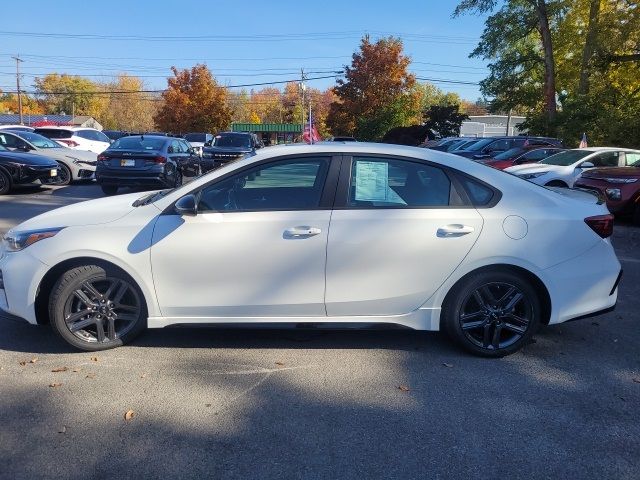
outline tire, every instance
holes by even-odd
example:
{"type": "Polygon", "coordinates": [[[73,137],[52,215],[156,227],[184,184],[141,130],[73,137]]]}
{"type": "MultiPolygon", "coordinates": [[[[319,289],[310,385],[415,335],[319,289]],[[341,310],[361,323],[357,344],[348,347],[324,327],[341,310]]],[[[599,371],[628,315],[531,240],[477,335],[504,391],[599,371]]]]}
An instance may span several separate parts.
{"type": "Polygon", "coordinates": [[[108,196],[112,196],[116,194],[118,190],[118,187],[114,185],[102,185],[101,188],[104,194],[108,196]]]}
{"type": "Polygon", "coordinates": [[[534,287],[519,274],[507,271],[481,271],[466,277],[449,292],[443,306],[441,325],[446,334],[459,346],[476,355],[486,357],[501,357],[514,353],[525,345],[539,328],[542,312],[539,296],[534,287]]]}
{"type": "Polygon", "coordinates": [[[7,174],[4,170],[0,169],[0,195],[2,195],[6,194],[11,190],[12,186],[12,182],[11,178],[8,173],[7,174]]]}
{"type": "Polygon", "coordinates": [[[551,187],[555,187],[568,188],[568,186],[565,182],[558,180],[554,180],[549,182],[544,186],[551,187]]]}
{"type": "Polygon", "coordinates": [[[112,266],[84,265],[67,271],[55,282],[49,301],[49,317],[54,331],[67,342],[75,348],[86,351],[98,351],[118,347],[132,340],[146,328],[147,320],[147,310],[143,294],[131,277],[121,270],[112,266]]]}
{"type": "Polygon", "coordinates": [[[634,225],[640,226],[640,203],[638,203],[635,207],[634,213],[633,214],[632,221],[634,225]]]}
{"type": "Polygon", "coordinates": [[[61,163],[58,163],[58,174],[56,177],[45,179],[40,182],[47,185],[70,185],[73,179],[71,171],[67,166],[61,163]]]}
{"type": "Polygon", "coordinates": [[[175,182],[174,187],[177,188],[183,185],[183,178],[182,171],[180,170],[176,170],[175,175],[175,182]]]}

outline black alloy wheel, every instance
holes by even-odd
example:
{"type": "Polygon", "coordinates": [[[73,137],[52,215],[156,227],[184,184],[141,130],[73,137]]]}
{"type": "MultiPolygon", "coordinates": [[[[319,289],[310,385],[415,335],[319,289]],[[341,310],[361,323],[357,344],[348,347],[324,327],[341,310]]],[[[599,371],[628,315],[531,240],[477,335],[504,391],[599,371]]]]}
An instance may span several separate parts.
{"type": "Polygon", "coordinates": [[[541,315],[541,308],[537,292],[527,280],[512,272],[494,272],[486,271],[470,276],[457,285],[448,297],[443,310],[441,322],[443,330],[462,347],[478,355],[492,357],[499,357],[513,353],[525,345],[539,327],[541,315]]]}
{"type": "Polygon", "coordinates": [[[54,288],[50,301],[50,312],[51,322],[58,334],[75,347],[85,350],[94,351],[106,349],[121,345],[139,333],[146,325],[146,308],[142,294],[137,286],[125,273],[116,268],[88,265],[70,270],[63,275],[54,288]]]}
{"type": "Polygon", "coordinates": [[[180,187],[183,183],[183,176],[181,170],[177,169],[175,173],[175,182],[174,187],[176,188],[180,187]]]}
{"type": "Polygon", "coordinates": [[[57,169],[57,176],[48,178],[41,181],[43,184],[52,185],[69,185],[72,181],[72,174],[70,170],[65,164],[59,163],[57,169]]]}
{"type": "Polygon", "coordinates": [[[12,186],[11,178],[7,173],[0,169],[0,195],[2,195],[7,194],[10,190],[12,186]]]}

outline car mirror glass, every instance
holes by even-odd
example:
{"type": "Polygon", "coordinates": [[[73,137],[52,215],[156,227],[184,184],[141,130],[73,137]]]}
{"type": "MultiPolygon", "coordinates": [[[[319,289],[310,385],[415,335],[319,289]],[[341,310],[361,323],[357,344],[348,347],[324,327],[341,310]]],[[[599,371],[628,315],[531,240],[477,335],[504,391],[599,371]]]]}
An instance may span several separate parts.
{"type": "Polygon", "coordinates": [[[197,204],[195,196],[192,194],[190,194],[180,198],[175,204],[175,210],[177,214],[184,216],[197,216],[197,204]]]}

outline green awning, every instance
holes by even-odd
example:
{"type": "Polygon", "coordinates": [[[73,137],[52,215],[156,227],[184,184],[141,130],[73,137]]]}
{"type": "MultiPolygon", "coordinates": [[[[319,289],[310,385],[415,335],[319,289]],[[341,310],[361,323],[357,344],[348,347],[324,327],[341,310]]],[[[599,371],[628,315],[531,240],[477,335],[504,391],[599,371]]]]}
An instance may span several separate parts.
{"type": "Polygon", "coordinates": [[[302,133],[302,128],[301,124],[292,124],[288,123],[284,124],[274,123],[261,124],[251,123],[232,123],[232,131],[237,132],[263,132],[286,133],[302,133]]]}

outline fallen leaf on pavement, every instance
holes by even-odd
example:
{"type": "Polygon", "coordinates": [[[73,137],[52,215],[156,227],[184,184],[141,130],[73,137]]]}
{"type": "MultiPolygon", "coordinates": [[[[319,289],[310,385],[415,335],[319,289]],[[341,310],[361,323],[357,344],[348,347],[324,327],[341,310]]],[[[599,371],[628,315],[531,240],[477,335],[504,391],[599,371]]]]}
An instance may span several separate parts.
{"type": "Polygon", "coordinates": [[[144,373],[140,375],[140,378],[145,378],[146,376],[146,374],[144,373]]]}
{"type": "Polygon", "coordinates": [[[279,368],[285,367],[283,366],[286,365],[282,362],[277,361],[276,363],[275,361],[275,365],[279,368]]]}
{"type": "Polygon", "coordinates": [[[91,379],[95,378],[96,374],[94,373],[91,373],[87,374],[85,378],[87,378],[91,379]]]}
{"type": "Polygon", "coordinates": [[[454,367],[453,366],[453,364],[449,363],[443,363],[443,366],[450,368],[454,367]]]}
{"type": "Polygon", "coordinates": [[[64,372],[68,370],[68,367],[64,366],[66,367],[61,367],[51,370],[51,372],[55,373],[64,372]]]}
{"type": "Polygon", "coordinates": [[[31,363],[32,363],[32,364],[37,362],[38,360],[38,359],[34,357],[35,358],[33,358],[28,362],[31,363]]]}
{"type": "Polygon", "coordinates": [[[204,405],[206,406],[204,407],[211,407],[212,404],[208,403],[204,405]]]}
{"type": "Polygon", "coordinates": [[[63,425],[58,431],[58,433],[66,433],[66,426],[63,425]]]}
{"type": "Polygon", "coordinates": [[[96,362],[98,362],[98,357],[94,356],[95,357],[91,357],[91,361],[96,362]]]}
{"type": "Polygon", "coordinates": [[[48,385],[50,386],[49,387],[55,388],[58,387],[62,385],[62,383],[52,383],[48,385]]]}
{"type": "Polygon", "coordinates": [[[21,361],[20,360],[19,365],[24,366],[25,366],[27,362],[25,361],[21,361]]]}
{"type": "Polygon", "coordinates": [[[124,419],[127,421],[131,420],[134,416],[135,414],[133,410],[128,410],[124,415],[124,419]]]}
{"type": "Polygon", "coordinates": [[[76,373],[80,371],[81,369],[79,368],[75,368],[71,371],[75,373],[76,373]]]}
{"type": "Polygon", "coordinates": [[[404,385],[401,385],[397,387],[400,391],[405,392],[411,391],[409,387],[404,385]]]}

